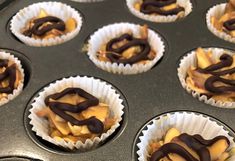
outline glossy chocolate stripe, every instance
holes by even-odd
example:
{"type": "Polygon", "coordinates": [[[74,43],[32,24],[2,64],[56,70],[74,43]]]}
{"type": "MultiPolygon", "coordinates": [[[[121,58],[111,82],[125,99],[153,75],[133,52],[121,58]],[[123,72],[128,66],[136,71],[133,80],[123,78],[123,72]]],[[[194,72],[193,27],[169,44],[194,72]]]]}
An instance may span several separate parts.
{"type": "Polygon", "coordinates": [[[113,62],[127,64],[133,64],[142,60],[148,60],[148,54],[150,53],[151,49],[151,48],[147,40],[148,39],[141,39],[133,38],[133,36],[129,34],[124,34],[117,38],[115,38],[113,39],[108,42],[106,46],[106,50],[111,53],[108,53],[106,54],[110,61],[113,62]],[[132,47],[136,47],[134,46],[139,46],[141,47],[141,51],[133,56],[127,59],[120,59],[122,53],[126,50],[132,47]],[[113,48],[113,45],[123,40],[128,40],[129,42],[119,48],[113,48]],[[111,54],[113,53],[111,52],[113,52],[117,54],[111,54]],[[118,54],[120,54],[120,56],[115,55],[118,54]]]}
{"type": "Polygon", "coordinates": [[[172,4],[176,3],[176,0],[144,0],[142,6],[143,4],[143,8],[144,7],[148,5],[150,5],[158,7],[162,7],[172,4]]]}
{"type": "Polygon", "coordinates": [[[31,36],[33,34],[39,36],[41,36],[54,29],[56,29],[60,31],[64,31],[65,29],[65,25],[64,21],[56,17],[52,16],[46,16],[48,17],[44,17],[42,18],[36,19],[32,22],[34,22],[33,28],[32,26],[32,29],[26,30],[23,34],[27,36],[31,36]],[[43,26],[42,26],[43,24],[47,23],[50,22],[50,24],[43,26]]]}
{"type": "Polygon", "coordinates": [[[216,76],[222,76],[227,74],[231,74],[235,73],[235,67],[233,68],[221,71],[216,72],[210,71],[211,72],[204,71],[200,69],[197,69],[197,71],[202,73],[215,75],[216,76]]]}
{"type": "Polygon", "coordinates": [[[6,70],[2,73],[0,75],[0,81],[2,81],[8,78],[9,78],[9,85],[6,87],[4,87],[0,88],[0,93],[8,93],[8,94],[13,92],[14,88],[14,86],[16,79],[16,65],[14,64],[6,68],[6,70]]]}
{"type": "MultiPolygon", "coordinates": [[[[205,147],[208,145],[203,144],[197,140],[194,136],[189,135],[185,133],[183,134],[181,134],[178,138],[183,142],[189,147],[195,151],[198,155],[200,159],[200,161],[211,161],[210,153],[209,152],[207,148],[205,147]]],[[[207,140],[202,140],[205,141],[207,140]]],[[[213,141],[212,143],[214,143],[213,141]]]]}
{"type": "Polygon", "coordinates": [[[170,153],[174,153],[179,155],[181,156],[188,161],[198,161],[197,159],[193,157],[190,153],[181,146],[177,144],[173,143],[169,143],[165,144],[158,149],[160,150],[155,151],[151,156],[150,161],[159,161],[163,158],[168,156],[170,153]]]}
{"type": "Polygon", "coordinates": [[[142,7],[141,7],[140,11],[143,13],[148,14],[152,14],[154,13],[166,16],[169,15],[175,15],[179,13],[180,12],[184,11],[184,8],[183,7],[179,7],[169,10],[165,10],[155,7],[150,8],[144,7],[146,8],[142,7]]]}
{"type": "Polygon", "coordinates": [[[228,20],[223,23],[223,25],[227,30],[231,31],[235,30],[235,18],[228,20]]]}
{"type": "Polygon", "coordinates": [[[233,57],[231,57],[231,56],[227,54],[224,54],[220,56],[220,60],[222,61],[216,64],[213,64],[207,67],[208,68],[201,69],[202,73],[203,71],[209,73],[212,71],[220,69],[224,67],[228,67],[232,65],[233,61],[233,57]]]}
{"type": "MultiPolygon", "coordinates": [[[[229,146],[230,144],[230,143],[228,139],[224,136],[218,136],[210,140],[206,140],[200,135],[191,135],[184,133],[173,139],[177,142],[177,138],[178,139],[184,143],[190,148],[195,151],[198,155],[200,159],[200,161],[211,161],[211,158],[209,150],[208,151],[207,147],[212,145],[218,141],[221,140],[226,140],[229,146]]],[[[167,143],[169,144],[165,144],[158,149],[158,150],[153,153],[150,159],[150,161],[159,161],[163,158],[168,156],[170,153],[174,153],[177,154],[182,157],[188,161],[199,161],[190,154],[185,148],[181,146],[176,143],[167,143]]]]}
{"type": "Polygon", "coordinates": [[[52,111],[59,116],[65,120],[68,121],[74,125],[81,126],[86,125],[88,127],[89,131],[93,132],[91,133],[99,134],[103,132],[104,130],[104,126],[102,122],[98,119],[94,117],[91,117],[87,119],[82,120],[78,120],[72,116],[57,108],[53,106],[49,106],[52,111]]]}
{"type": "Polygon", "coordinates": [[[186,10],[182,7],[178,7],[168,10],[163,10],[161,7],[167,6],[172,4],[176,3],[176,0],[146,0],[141,4],[140,11],[141,12],[145,14],[152,14],[154,13],[167,16],[168,15],[175,15],[179,13],[180,12],[186,10]]]}
{"type": "Polygon", "coordinates": [[[53,105],[51,106],[55,106],[62,110],[71,112],[76,113],[82,112],[82,111],[87,109],[88,108],[92,106],[96,106],[99,104],[99,100],[97,98],[83,90],[84,89],[78,88],[66,88],[66,89],[58,93],[53,94],[46,97],[45,100],[45,104],[48,106],[53,105]],[[87,99],[88,100],[82,101],[84,102],[79,103],[76,105],[72,105],[72,104],[56,102],[56,101],[51,102],[50,99],[57,100],[68,94],[76,94],[87,99]]]}
{"type": "Polygon", "coordinates": [[[227,145],[230,145],[230,142],[227,137],[221,135],[214,138],[210,140],[205,140],[202,136],[197,134],[198,135],[194,135],[193,137],[202,144],[208,146],[210,146],[216,142],[220,140],[227,140],[225,141],[229,144],[227,145]]]}
{"type": "Polygon", "coordinates": [[[222,78],[218,76],[212,76],[208,78],[205,83],[205,87],[209,92],[221,94],[227,92],[235,92],[235,80],[230,80],[222,78]],[[232,86],[215,86],[214,83],[217,82],[219,82],[217,81],[222,82],[226,84],[230,85],[232,86]]]}
{"type": "Polygon", "coordinates": [[[93,133],[97,133],[98,134],[103,132],[104,128],[104,126],[102,122],[96,118],[95,117],[91,117],[87,119],[83,120],[78,120],[64,111],[66,111],[74,113],[79,113],[83,111],[92,106],[95,106],[99,104],[99,100],[97,98],[80,88],[69,88],[65,89],[61,92],[50,95],[45,98],[45,104],[55,113],[65,120],[68,121],[74,125],[80,126],[85,125],[87,125],[88,129],[93,133]],[[68,94],[77,94],[82,97],[88,99],[76,105],[74,105],[66,103],[57,102],[55,101],[59,99],[68,94]],[[50,100],[53,99],[53,101],[50,100]]]}
{"type": "Polygon", "coordinates": [[[211,74],[212,76],[207,79],[204,84],[206,90],[213,93],[222,94],[228,92],[235,92],[235,81],[226,79],[219,77],[227,74],[231,74],[235,73],[235,67],[230,69],[220,71],[216,71],[214,70],[219,70],[225,67],[228,67],[232,65],[233,63],[233,57],[227,54],[224,54],[220,56],[220,59],[222,61],[216,64],[213,64],[206,68],[202,69],[197,69],[198,71],[202,73],[211,74]],[[232,85],[230,86],[215,86],[214,83],[217,82],[221,82],[228,85],[232,85]]]}

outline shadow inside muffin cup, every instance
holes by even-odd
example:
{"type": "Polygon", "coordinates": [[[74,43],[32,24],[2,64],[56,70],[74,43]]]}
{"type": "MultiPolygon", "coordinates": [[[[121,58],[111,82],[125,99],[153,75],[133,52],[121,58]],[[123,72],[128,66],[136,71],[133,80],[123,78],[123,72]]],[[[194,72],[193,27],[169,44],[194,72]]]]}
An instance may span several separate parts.
{"type": "MultiPolygon", "coordinates": [[[[108,138],[101,142],[96,146],[89,149],[85,149],[83,150],[79,149],[75,149],[71,150],[60,146],[58,146],[43,139],[39,136],[38,137],[34,131],[32,131],[32,127],[33,127],[30,123],[31,119],[27,118],[30,114],[30,110],[32,107],[31,103],[32,104],[35,100],[34,99],[39,96],[39,93],[45,90],[43,89],[47,87],[50,85],[50,84],[56,82],[54,81],[50,83],[49,83],[34,94],[34,95],[30,100],[27,105],[24,114],[24,126],[31,140],[35,143],[40,147],[50,152],[67,155],[72,154],[76,154],[83,153],[95,150],[98,148],[101,148],[105,146],[108,146],[108,144],[116,140],[122,133],[126,127],[128,119],[128,105],[127,101],[125,97],[117,87],[116,87],[111,83],[99,78],[94,78],[103,81],[101,82],[106,82],[112,86],[116,93],[120,95],[120,99],[123,101],[122,104],[124,106],[123,111],[122,119],[119,123],[120,125],[108,138]]],[[[60,80],[62,79],[57,79],[60,80]]]]}

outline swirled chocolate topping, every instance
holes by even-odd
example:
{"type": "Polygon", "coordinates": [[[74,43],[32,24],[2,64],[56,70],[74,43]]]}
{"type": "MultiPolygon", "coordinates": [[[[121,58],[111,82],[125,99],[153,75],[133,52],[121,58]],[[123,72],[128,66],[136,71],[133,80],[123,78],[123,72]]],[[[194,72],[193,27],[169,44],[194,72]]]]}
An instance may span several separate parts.
{"type": "Polygon", "coordinates": [[[112,62],[127,64],[133,64],[138,62],[142,60],[148,60],[148,54],[149,54],[151,49],[147,39],[138,39],[129,34],[124,34],[119,37],[111,40],[107,43],[106,49],[108,52],[106,55],[108,59],[112,62]],[[126,50],[132,47],[136,47],[134,46],[139,46],[141,49],[141,51],[133,56],[127,59],[119,59],[121,58],[121,54],[126,50]],[[128,42],[124,45],[118,48],[113,48],[113,45],[123,40],[128,40],[128,42]],[[114,53],[116,54],[113,54],[114,53]]]}
{"type": "Polygon", "coordinates": [[[207,147],[212,145],[218,141],[222,139],[226,140],[229,146],[230,143],[228,139],[224,136],[220,136],[213,138],[215,139],[207,140],[203,139],[203,137],[199,135],[189,135],[185,133],[184,133],[179,136],[175,139],[178,139],[184,143],[190,148],[195,151],[198,155],[200,159],[200,160],[197,159],[191,154],[183,147],[180,145],[175,143],[171,143],[165,144],[158,149],[158,150],[153,153],[150,159],[150,161],[160,161],[162,158],[167,157],[169,158],[168,154],[173,153],[177,154],[185,159],[185,160],[190,161],[211,161],[211,158],[209,150],[208,151],[207,147]]]}
{"type": "Polygon", "coordinates": [[[8,67],[7,68],[8,60],[0,60],[0,67],[6,67],[5,71],[1,73],[0,74],[0,81],[2,81],[8,78],[9,80],[9,85],[6,87],[1,87],[0,89],[0,93],[8,93],[6,94],[12,93],[14,89],[14,85],[16,80],[16,65],[14,64],[8,67]]]}
{"type": "Polygon", "coordinates": [[[46,17],[40,18],[33,20],[34,25],[29,29],[22,33],[26,36],[27,36],[31,37],[32,35],[33,34],[39,36],[41,36],[54,29],[56,29],[60,31],[64,31],[65,29],[65,25],[64,21],[56,17],[52,16],[48,16],[46,17]],[[48,24],[45,23],[50,23],[48,24]],[[45,24],[47,25],[44,25],[45,24]]]}
{"type": "Polygon", "coordinates": [[[232,31],[235,30],[235,18],[228,20],[223,23],[223,25],[228,31],[232,31]]]}
{"type": "Polygon", "coordinates": [[[96,106],[99,104],[99,100],[97,98],[80,88],[67,88],[61,92],[50,95],[45,98],[45,104],[56,114],[65,120],[75,125],[79,126],[86,125],[91,132],[94,133],[98,134],[103,132],[104,128],[104,126],[102,122],[98,119],[95,117],[91,117],[87,119],[82,120],[78,120],[72,116],[66,113],[66,112],[79,113],[87,109],[92,106],[96,106]],[[75,105],[74,105],[67,103],[56,102],[56,100],[57,100],[68,94],[77,94],[80,96],[88,100],[86,100],[75,105]],[[51,101],[51,99],[53,100],[55,101],[51,101]]]}
{"type": "Polygon", "coordinates": [[[175,15],[179,13],[180,12],[186,10],[182,7],[177,7],[170,10],[164,10],[160,8],[171,4],[177,3],[176,2],[176,0],[144,0],[142,4],[141,5],[140,11],[145,14],[150,14],[154,13],[167,16],[168,15],[175,15]]]}
{"type": "Polygon", "coordinates": [[[218,64],[213,64],[203,69],[198,69],[198,71],[202,73],[210,74],[213,76],[211,76],[206,80],[205,85],[206,90],[207,90],[213,93],[217,93],[219,94],[227,92],[235,92],[235,80],[230,80],[219,77],[227,74],[231,74],[235,73],[235,67],[230,69],[220,71],[216,71],[221,69],[223,69],[222,68],[231,66],[233,63],[233,57],[227,54],[224,54],[220,56],[220,62],[216,63],[218,64]],[[227,85],[231,85],[229,86],[215,86],[215,82],[221,82],[227,85]]]}

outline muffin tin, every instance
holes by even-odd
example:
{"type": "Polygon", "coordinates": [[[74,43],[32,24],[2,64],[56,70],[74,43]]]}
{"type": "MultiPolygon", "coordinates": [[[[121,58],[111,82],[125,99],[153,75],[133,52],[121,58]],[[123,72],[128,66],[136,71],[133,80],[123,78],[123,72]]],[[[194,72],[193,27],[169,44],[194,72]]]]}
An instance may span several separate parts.
{"type": "Polygon", "coordinates": [[[142,20],[131,14],[127,8],[125,0],[105,0],[101,2],[91,3],[79,3],[66,0],[59,1],[65,3],[78,10],[81,14],[84,22],[80,33],[73,39],[60,45],[48,47],[31,47],[24,44],[12,35],[9,29],[9,22],[13,15],[21,9],[33,3],[39,2],[39,0],[29,1],[14,1],[6,0],[6,2],[0,3],[0,10],[1,20],[0,27],[2,31],[0,34],[0,48],[9,51],[21,60],[25,71],[26,78],[24,90],[18,97],[6,104],[0,107],[0,160],[16,160],[17,156],[22,160],[63,161],[73,161],[77,160],[82,161],[102,161],[106,160],[111,161],[132,161],[137,160],[135,140],[138,136],[139,132],[148,120],[163,113],[182,110],[199,112],[214,117],[230,128],[235,130],[235,110],[222,109],[208,105],[195,99],[183,89],[178,79],[177,72],[179,61],[186,53],[200,46],[205,47],[221,47],[233,50],[235,45],[218,38],[211,33],[207,28],[206,23],[206,13],[210,7],[220,3],[224,3],[226,0],[210,0],[206,1],[198,0],[191,0],[193,4],[193,12],[185,18],[176,22],[170,23],[155,23],[142,20]],[[35,97],[42,88],[58,79],[76,75],[83,75],[90,76],[105,80],[115,86],[122,96],[125,101],[125,112],[121,126],[105,143],[99,147],[86,152],[77,151],[71,152],[67,151],[44,142],[31,131],[28,118],[31,100],[35,97]],[[148,24],[150,28],[158,32],[163,38],[166,48],[164,56],[152,69],[145,73],[130,76],[113,74],[104,71],[98,68],[91,62],[86,54],[82,49],[92,33],[103,26],[116,22],[129,22],[139,24],[148,24]]]}

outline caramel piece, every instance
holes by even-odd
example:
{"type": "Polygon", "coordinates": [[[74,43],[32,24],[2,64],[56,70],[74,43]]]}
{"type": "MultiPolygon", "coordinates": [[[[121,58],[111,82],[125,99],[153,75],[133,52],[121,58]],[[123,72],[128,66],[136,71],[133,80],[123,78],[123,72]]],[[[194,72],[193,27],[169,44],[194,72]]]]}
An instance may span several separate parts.
{"type": "Polygon", "coordinates": [[[170,128],[167,132],[164,138],[164,139],[168,137],[170,141],[170,142],[166,141],[165,140],[163,145],[159,143],[163,141],[155,141],[150,144],[149,154],[151,155],[150,160],[151,161],[225,161],[230,156],[228,152],[226,152],[230,144],[228,139],[224,136],[218,136],[210,140],[205,140],[202,136],[198,135],[190,135],[185,133],[181,134],[180,134],[178,130],[174,128],[170,128]]]}
{"type": "Polygon", "coordinates": [[[210,57],[211,53],[207,52],[209,53],[205,53],[203,49],[202,48],[198,48],[196,51],[197,60],[197,64],[199,68],[205,68],[212,64],[212,61],[210,57]]]}
{"type": "Polygon", "coordinates": [[[37,39],[49,39],[64,35],[76,29],[77,25],[77,23],[75,19],[71,18],[67,19],[65,23],[63,20],[60,19],[60,18],[49,15],[48,14],[44,9],[41,9],[38,15],[38,17],[32,18],[26,25],[22,32],[25,36],[31,37],[37,39]]]}
{"type": "Polygon", "coordinates": [[[164,140],[164,144],[171,142],[172,139],[180,135],[180,133],[176,128],[172,128],[168,130],[165,136],[164,140]]]}
{"type": "Polygon", "coordinates": [[[220,157],[226,150],[229,146],[228,141],[224,139],[221,139],[219,140],[213,144],[213,145],[208,148],[210,153],[211,158],[212,160],[216,160],[220,158],[220,157]]]}
{"type": "Polygon", "coordinates": [[[66,27],[66,32],[71,32],[76,29],[77,24],[75,20],[76,19],[70,18],[66,21],[65,25],[66,27]]]}

